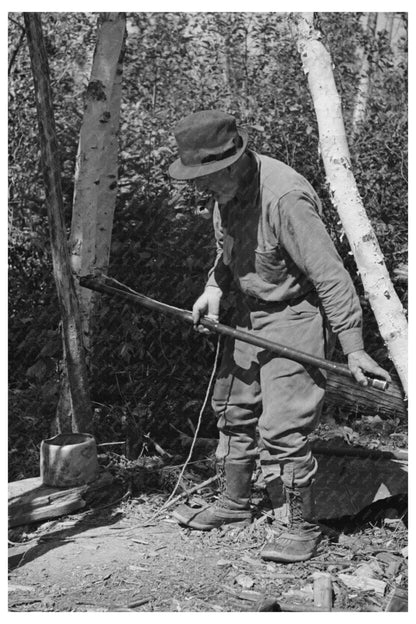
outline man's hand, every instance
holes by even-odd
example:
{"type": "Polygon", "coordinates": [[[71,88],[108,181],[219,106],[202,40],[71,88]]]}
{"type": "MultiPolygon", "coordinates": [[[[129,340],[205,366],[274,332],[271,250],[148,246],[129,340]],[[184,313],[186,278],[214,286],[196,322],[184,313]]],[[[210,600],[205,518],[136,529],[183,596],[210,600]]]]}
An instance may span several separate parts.
{"type": "Polygon", "coordinates": [[[363,350],[359,350],[351,353],[348,356],[348,365],[355,378],[362,386],[368,386],[368,381],[365,376],[365,372],[371,373],[371,374],[382,378],[391,383],[391,378],[387,371],[386,371],[381,367],[363,350]]]}
{"type": "Polygon", "coordinates": [[[206,328],[199,324],[201,316],[205,316],[217,322],[219,321],[220,300],[222,296],[222,292],[220,288],[212,286],[208,286],[203,293],[195,302],[192,309],[192,314],[194,326],[194,329],[202,333],[209,333],[209,329],[206,328]]]}

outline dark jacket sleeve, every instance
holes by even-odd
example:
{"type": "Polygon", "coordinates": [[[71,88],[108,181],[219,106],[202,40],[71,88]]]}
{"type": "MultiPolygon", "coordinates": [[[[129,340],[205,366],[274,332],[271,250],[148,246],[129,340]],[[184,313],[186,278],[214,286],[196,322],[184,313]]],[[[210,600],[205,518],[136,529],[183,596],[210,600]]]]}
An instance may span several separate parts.
{"type": "Polygon", "coordinates": [[[363,349],[362,328],[362,310],[352,281],[318,213],[317,204],[311,196],[301,191],[291,191],[280,199],[278,209],[278,227],[280,242],[295,263],[304,273],[314,286],[318,295],[333,332],[337,335],[345,355],[354,351],[363,349]]]}
{"type": "Polygon", "coordinates": [[[225,264],[224,259],[223,247],[224,235],[220,211],[217,203],[216,202],[213,213],[213,223],[216,245],[216,256],[213,267],[209,270],[206,286],[211,286],[220,288],[225,294],[229,291],[232,279],[232,274],[230,268],[225,264]]]}

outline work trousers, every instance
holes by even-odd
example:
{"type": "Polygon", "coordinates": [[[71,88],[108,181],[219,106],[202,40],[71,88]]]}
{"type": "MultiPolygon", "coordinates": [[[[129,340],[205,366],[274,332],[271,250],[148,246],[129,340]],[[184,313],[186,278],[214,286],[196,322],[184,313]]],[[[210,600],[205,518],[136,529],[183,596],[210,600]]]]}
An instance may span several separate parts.
{"type": "MultiPolygon", "coordinates": [[[[216,455],[218,461],[241,462],[253,461],[259,453],[263,473],[266,484],[279,478],[289,487],[306,485],[317,471],[317,463],[311,452],[307,436],[318,424],[325,391],[325,375],[317,368],[304,365],[227,336],[213,394],[212,405],[217,418],[219,441],[216,455]]],[[[326,332],[324,320],[315,293],[290,303],[263,304],[246,297],[239,302],[235,317],[236,328],[318,357],[325,357],[326,332]]]]}

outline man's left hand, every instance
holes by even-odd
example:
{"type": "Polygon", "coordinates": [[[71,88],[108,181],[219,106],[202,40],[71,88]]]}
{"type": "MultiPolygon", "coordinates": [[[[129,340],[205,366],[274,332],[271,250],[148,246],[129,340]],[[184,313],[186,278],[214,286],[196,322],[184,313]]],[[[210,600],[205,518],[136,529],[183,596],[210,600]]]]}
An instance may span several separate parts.
{"type": "Polygon", "coordinates": [[[365,375],[366,371],[371,374],[382,378],[391,383],[391,378],[388,372],[381,367],[363,350],[359,350],[351,353],[348,356],[348,365],[355,378],[360,385],[364,386],[368,386],[368,381],[365,375]]]}

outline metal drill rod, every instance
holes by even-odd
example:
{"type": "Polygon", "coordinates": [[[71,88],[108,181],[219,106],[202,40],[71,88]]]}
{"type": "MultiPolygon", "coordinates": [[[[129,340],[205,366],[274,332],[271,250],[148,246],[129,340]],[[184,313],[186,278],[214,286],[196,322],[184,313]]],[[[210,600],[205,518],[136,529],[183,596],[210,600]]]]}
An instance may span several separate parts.
{"type": "MultiPolygon", "coordinates": [[[[278,355],[305,365],[310,365],[325,370],[332,371],[347,377],[355,379],[348,366],[317,357],[257,336],[245,331],[236,329],[203,316],[198,323],[209,330],[219,334],[226,335],[261,348],[278,355]]],[[[134,293],[127,289],[116,288],[103,283],[102,279],[89,276],[80,277],[80,285],[91,290],[127,299],[149,309],[175,316],[186,322],[193,324],[193,319],[190,311],[163,303],[139,293],[134,293]]],[[[383,391],[388,388],[388,382],[383,379],[367,377],[369,386],[383,391]]]]}

